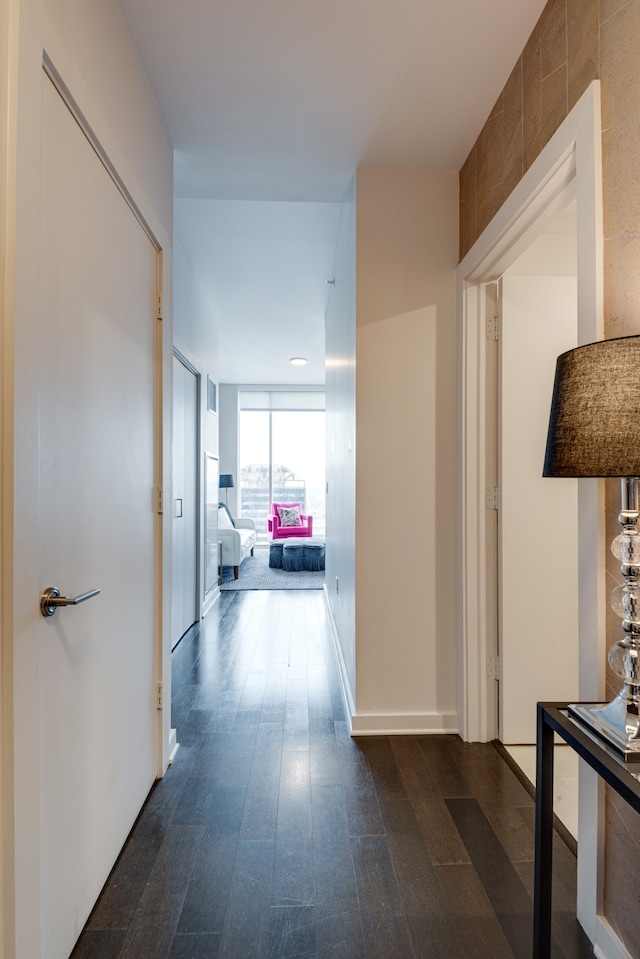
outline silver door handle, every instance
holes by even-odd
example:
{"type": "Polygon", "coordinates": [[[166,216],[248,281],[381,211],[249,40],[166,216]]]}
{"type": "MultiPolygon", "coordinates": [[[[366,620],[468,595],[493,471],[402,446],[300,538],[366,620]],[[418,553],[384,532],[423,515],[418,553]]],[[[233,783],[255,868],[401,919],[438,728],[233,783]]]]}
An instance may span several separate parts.
{"type": "Polygon", "coordinates": [[[40,609],[43,616],[48,617],[53,616],[59,606],[77,605],[97,595],[101,592],[100,588],[94,589],[86,592],[76,597],[61,596],[59,589],[54,586],[44,590],[40,598],[40,609]]]}

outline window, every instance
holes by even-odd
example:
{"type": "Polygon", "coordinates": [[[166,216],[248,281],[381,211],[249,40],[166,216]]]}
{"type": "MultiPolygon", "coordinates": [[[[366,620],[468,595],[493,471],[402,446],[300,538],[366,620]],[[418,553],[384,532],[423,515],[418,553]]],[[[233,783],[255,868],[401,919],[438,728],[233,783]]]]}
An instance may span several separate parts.
{"type": "Polygon", "coordinates": [[[240,432],[239,440],[240,458],[240,515],[253,518],[256,522],[258,544],[266,544],[269,540],[267,518],[271,501],[301,502],[302,512],[313,515],[313,534],[321,537],[325,536],[325,409],[313,408],[324,404],[324,393],[241,393],[240,432]],[[269,409],[246,408],[263,402],[269,409]],[[274,401],[281,407],[287,403],[289,408],[272,408],[274,401]],[[296,404],[308,407],[301,409],[290,408],[296,404]]]}

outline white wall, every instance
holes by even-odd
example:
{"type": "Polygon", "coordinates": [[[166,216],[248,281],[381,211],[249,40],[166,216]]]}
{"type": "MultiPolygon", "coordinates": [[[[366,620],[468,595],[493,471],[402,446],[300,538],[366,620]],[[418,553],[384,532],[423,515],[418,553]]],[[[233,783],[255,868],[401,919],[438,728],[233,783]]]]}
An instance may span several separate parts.
{"type": "Polygon", "coordinates": [[[207,375],[218,385],[218,313],[206,287],[189,257],[178,235],[174,233],[174,286],[173,323],[174,345],[192,364],[201,374],[201,398],[200,408],[202,427],[201,445],[203,450],[217,457],[219,443],[218,432],[219,414],[207,411],[207,375]]]}
{"type": "MultiPolygon", "coordinates": [[[[204,451],[217,457],[219,444],[219,413],[207,411],[207,375],[218,385],[218,336],[219,320],[218,313],[207,289],[185,249],[178,235],[174,234],[173,259],[174,263],[173,326],[174,345],[192,364],[201,375],[200,413],[201,423],[201,445],[204,459],[204,451]]],[[[218,407],[221,398],[218,391],[218,407]]]]}
{"type": "Polygon", "coordinates": [[[326,594],[334,628],[341,674],[350,715],[355,711],[356,694],[355,579],[355,477],[356,465],[355,424],[356,369],[355,315],[356,205],[354,180],[343,202],[334,269],[335,284],[331,289],[325,324],[326,354],[326,417],[327,451],[326,476],[328,487],[326,506],[326,594]]]}
{"type": "MultiPolygon", "coordinates": [[[[233,473],[236,483],[239,482],[238,477],[239,448],[238,441],[239,411],[238,407],[239,399],[239,386],[235,384],[220,384],[220,414],[219,418],[220,456],[220,473],[233,473]]],[[[228,498],[229,508],[233,515],[237,515],[237,487],[228,490],[228,498]]]]}
{"type": "Polygon", "coordinates": [[[353,733],[457,731],[454,610],[455,350],[455,271],[458,255],[458,179],[455,173],[404,172],[363,169],[357,173],[356,234],[357,263],[356,422],[358,448],[356,466],[356,639],[357,685],[353,733]]]}
{"type": "Polygon", "coordinates": [[[219,415],[220,393],[218,388],[218,413],[207,410],[207,376],[218,386],[218,341],[219,319],[218,313],[207,289],[184,247],[178,234],[174,231],[173,261],[174,265],[173,316],[174,345],[200,374],[200,392],[199,403],[200,433],[199,437],[200,457],[198,468],[200,519],[198,592],[199,600],[199,615],[203,615],[217,594],[214,590],[206,598],[204,577],[205,563],[204,503],[205,487],[205,453],[218,457],[219,441],[219,415]]]}
{"type": "MultiPolygon", "coordinates": [[[[3,392],[2,418],[21,440],[14,448],[12,430],[3,433],[3,615],[3,666],[13,663],[12,685],[2,691],[14,699],[6,714],[3,765],[5,836],[10,836],[10,846],[2,851],[8,869],[2,891],[4,910],[3,955],[15,959],[37,959],[41,954],[39,915],[39,754],[37,702],[38,664],[37,625],[31,584],[37,581],[38,541],[37,529],[38,391],[32,388],[38,372],[33,346],[46,293],[38,285],[41,96],[43,50],[62,77],[163,249],[162,279],[166,308],[162,330],[164,362],[163,375],[164,451],[169,451],[169,432],[171,341],[172,150],[163,123],[115,0],[11,0],[12,14],[21,16],[12,41],[11,73],[9,87],[16,96],[17,114],[10,117],[8,136],[10,147],[9,165],[17,171],[7,190],[16,206],[16,229],[9,215],[1,225],[7,228],[7,271],[2,280],[15,296],[3,316],[2,342],[13,344],[14,392],[3,392]],[[4,536],[9,516],[15,521],[16,537],[4,536]],[[11,845],[20,850],[13,869],[11,845]]],[[[170,700],[168,580],[171,528],[165,516],[161,523],[164,571],[158,571],[162,608],[156,612],[159,624],[162,620],[165,640],[158,652],[158,675],[165,679],[165,696],[170,700]]],[[[162,734],[158,752],[158,771],[166,765],[170,740],[168,709],[162,715],[162,734]]],[[[169,488],[170,464],[167,454],[159,465],[164,487],[169,488]]]]}

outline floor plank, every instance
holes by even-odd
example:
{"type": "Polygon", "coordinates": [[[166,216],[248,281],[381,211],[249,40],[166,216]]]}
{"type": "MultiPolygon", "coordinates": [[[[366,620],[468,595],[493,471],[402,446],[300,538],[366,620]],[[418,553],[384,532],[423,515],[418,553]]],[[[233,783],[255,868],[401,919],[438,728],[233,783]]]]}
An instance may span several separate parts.
{"type": "MultiPolygon", "coordinates": [[[[456,735],[350,738],[322,592],[316,591],[224,592],[203,622],[191,628],[173,652],[173,718],[181,747],[165,778],[155,786],[74,951],[73,959],[356,959],[516,959],[531,955],[534,803],[493,745],[464,744],[456,735]]],[[[554,959],[586,959],[592,952],[575,919],[575,857],[556,836],[554,891],[554,959]]]]}

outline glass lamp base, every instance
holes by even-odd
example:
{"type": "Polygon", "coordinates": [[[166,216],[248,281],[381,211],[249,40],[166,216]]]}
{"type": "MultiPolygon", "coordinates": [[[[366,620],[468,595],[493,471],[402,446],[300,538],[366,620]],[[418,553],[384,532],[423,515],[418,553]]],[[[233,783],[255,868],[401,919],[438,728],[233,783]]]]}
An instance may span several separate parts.
{"type": "Polygon", "coordinates": [[[625,762],[640,762],[640,720],[638,706],[625,700],[622,693],[608,704],[585,704],[569,705],[568,710],[569,714],[594,732],[617,752],[625,762]]]}

